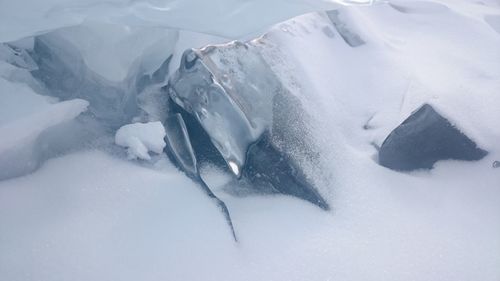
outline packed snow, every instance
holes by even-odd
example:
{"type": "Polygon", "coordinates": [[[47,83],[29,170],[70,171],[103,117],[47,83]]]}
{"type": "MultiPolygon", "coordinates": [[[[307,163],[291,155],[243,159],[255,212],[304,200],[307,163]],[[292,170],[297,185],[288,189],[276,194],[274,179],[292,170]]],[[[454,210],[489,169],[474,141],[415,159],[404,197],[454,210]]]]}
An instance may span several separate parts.
{"type": "Polygon", "coordinates": [[[312,11],[338,8],[339,1],[209,1],[33,1],[23,0],[0,4],[0,280],[18,281],[45,280],[352,280],[500,280],[500,168],[493,168],[500,157],[500,8],[498,1],[393,0],[290,17],[312,11]],[[183,50],[238,39],[253,39],[252,44],[287,89],[303,106],[304,112],[287,112],[290,119],[306,117],[310,145],[319,148],[319,157],[304,167],[332,208],[327,212],[308,202],[289,196],[243,192],[227,173],[209,165],[201,167],[202,178],[227,205],[239,239],[236,244],[219,209],[193,181],[171,164],[164,152],[164,85],[179,65],[183,50]],[[428,103],[489,154],[479,161],[438,161],[431,170],[400,172],[381,167],[377,161],[377,149],[391,131],[424,103],[428,103]]]}

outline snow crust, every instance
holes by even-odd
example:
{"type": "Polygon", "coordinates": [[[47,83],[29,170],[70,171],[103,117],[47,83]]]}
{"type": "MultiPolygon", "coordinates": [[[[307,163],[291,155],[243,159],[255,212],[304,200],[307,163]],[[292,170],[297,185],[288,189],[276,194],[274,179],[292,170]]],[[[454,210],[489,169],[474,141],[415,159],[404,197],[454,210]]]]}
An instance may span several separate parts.
{"type": "MultiPolygon", "coordinates": [[[[48,32],[44,38],[75,69],[74,73],[89,85],[76,98],[74,92],[55,93],[31,75],[36,66],[10,45],[31,52],[36,44],[33,38],[0,46],[0,279],[13,281],[44,280],[393,280],[500,280],[500,172],[491,165],[500,158],[500,36],[498,22],[500,7],[497,1],[391,1],[368,7],[346,7],[335,12],[306,14],[278,24],[255,41],[256,48],[313,120],[307,124],[320,157],[307,167],[333,210],[327,213],[304,201],[285,196],[243,195],[226,174],[211,167],[202,168],[203,178],[227,204],[240,242],[235,244],[219,210],[192,181],[172,166],[163,154],[153,157],[147,152],[161,153],[164,133],[158,122],[166,114],[160,89],[166,81],[154,77],[173,73],[184,49],[222,41],[251,32],[320,4],[330,7],[331,2],[257,1],[253,2],[219,1],[193,5],[193,1],[172,2],[150,1],[19,1],[0,3],[0,43],[48,32]],[[432,171],[400,173],[379,166],[376,161],[377,149],[388,133],[423,103],[429,103],[490,154],[478,162],[440,161],[432,171]],[[119,88],[138,109],[121,117],[110,105],[121,104],[123,95],[105,95],[119,88]],[[79,131],[94,130],[94,126],[105,129],[95,130],[105,141],[97,147],[82,146],[79,131]],[[134,156],[152,161],[129,161],[121,148],[114,144],[116,129],[122,126],[119,143],[134,149],[134,156]],[[249,19],[255,11],[259,20],[245,20],[250,26],[231,24],[231,19],[249,19]],[[187,28],[193,31],[163,30],[162,26],[187,28]],[[198,34],[194,30],[220,35],[198,34]],[[69,49],[60,38],[74,46],[69,49]]],[[[293,118],[301,113],[287,112],[293,118]]]]}
{"type": "Polygon", "coordinates": [[[128,124],[119,128],[115,135],[115,144],[128,148],[128,152],[129,158],[133,159],[137,158],[145,160],[151,160],[150,152],[158,154],[162,153],[165,146],[164,138],[166,134],[165,129],[161,122],[157,121],[156,122],[128,124]]]}

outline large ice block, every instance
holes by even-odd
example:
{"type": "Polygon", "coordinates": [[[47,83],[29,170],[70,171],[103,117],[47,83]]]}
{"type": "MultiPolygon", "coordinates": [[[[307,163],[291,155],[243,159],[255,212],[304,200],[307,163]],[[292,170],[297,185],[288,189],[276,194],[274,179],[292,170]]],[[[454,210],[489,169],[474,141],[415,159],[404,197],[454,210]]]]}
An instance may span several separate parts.
{"type": "Polygon", "coordinates": [[[257,141],[264,131],[270,128],[272,120],[272,111],[273,97],[279,92],[283,91],[282,85],[256,49],[251,45],[235,41],[223,45],[211,46],[201,49],[192,49],[185,52],[178,70],[170,80],[170,97],[185,110],[195,116],[197,120],[209,135],[211,140],[222,155],[233,172],[239,175],[246,158],[246,153],[249,145],[257,141]]]}
{"type": "MultiPolygon", "coordinates": [[[[294,152],[303,148],[300,144],[307,139],[304,132],[298,132],[306,127],[292,115],[303,113],[300,102],[289,91],[262,55],[256,40],[245,43],[235,41],[225,44],[208,46],[201,49],[189,49],[184,54],[179,68],[170,79],[167,87],[169,95],[175,106],[171,106],[172,113],[180,112],[184,117],[193,142],[195,152],[201,154],[199,158],[207,158],[203,154],[212,152],[211,148],[212,144],[225,161],[229,169],[244,185],[248,183],[258,189],[295,196],[313,203],[326,210],[330,207],[322,197],[313,183],[307,176],[296,156],[286,149],[292,145],[294,152]],[[209,138],[208,143],[198,138],[209,138]],[[296,133],[301,136],[288,136],[296,133]],[[289,145],[281,142],[294,142],[289,145]]],[[[302,151],[303,155],[311,151],[302,151]]],[[[210,157],[215,161],[218,157],[210,157]]]]}

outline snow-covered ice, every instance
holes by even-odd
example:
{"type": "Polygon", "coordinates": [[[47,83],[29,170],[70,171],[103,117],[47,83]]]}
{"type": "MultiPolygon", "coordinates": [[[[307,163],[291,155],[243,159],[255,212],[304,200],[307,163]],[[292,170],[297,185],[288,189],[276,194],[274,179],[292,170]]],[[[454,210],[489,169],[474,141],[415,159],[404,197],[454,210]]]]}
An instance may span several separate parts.
{"type": "Polygon", "coordinates": [[[45,132],[50,134],[50,130],[70,121],[85,111],[88,105],[87,101],[79,99],[70,100],[52,104],[48,98],[34,93],[32,89],[25,84],[10,82],[0,77],[0,133],[1,137],[0,146],[0,180],[3,179],[21,175],[34,171],[44,160],[44,151],[48,151],[44,148],[50,146],[50,140],[40,136],[45,132]]]}
{"type": "Polygon", "coordinates": [[[209,1],[197,6],[200,1],[101,1],[21,1],[0,2],[0,221],[0,280],[19,281],[48,280],[302,280],[500,280],[500,170],[491,167],[500,157],[500,4],[495,0],[378,1],[374,6],[343,7],[335,12],[314,12],[279,22],[304,12],[328,9],[338,1],[209,1]],[[240,242],[235,243],[220,211],[195,183],[173,166],[162,152],[164,131],[161,122],[166,114],[161,90],[167,79],[178,66],[183,50],[238,39],[244,41],[252,38],[257,50],[285,87],[301,104],[305,112],[285,112],[290,120],[305,120],[312,144],[319,149],[318,158],[303,165],[333,210],[326,212],[308,202],[289,196],[242,192],[226,173],[210,166],[201,167],[202,177],[227,205],[240,242]],[[489,154],[479,161],[438,161],[433,169],[402,173],[382,167],[377,162],[377,149],[393,129],[424,103],[428,103],[489,154]],[[86,89],[56,82],[57,92],[35,74],[40,61],[56,70],[64,64],[86,89]],[[30,60],[37,42],[50,42],[53,55],[30,60]],[[83,146],[77,132],[88,129],[100,141],[83,146]],[[146,161],[129,161],[122,146],[114,144],[115,140],[146,161]]]}

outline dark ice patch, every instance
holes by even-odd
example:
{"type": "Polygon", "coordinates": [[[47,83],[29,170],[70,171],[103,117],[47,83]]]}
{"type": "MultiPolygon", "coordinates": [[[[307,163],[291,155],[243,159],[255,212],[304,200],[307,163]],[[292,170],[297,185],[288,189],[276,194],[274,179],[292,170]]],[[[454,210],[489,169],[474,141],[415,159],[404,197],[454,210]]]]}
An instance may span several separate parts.
{"type": "Polygon", "coordinates": [[[89,101],[88,114],[92,114],[95,118],[115,129],[129,122],[139,111],[135,98],[135,92],[128,91],[124,85],[120,83],[109,81],[89,69],[86,65],[81,55],[74,45],[55,35],[49,33],[44,35],[35,37],[34,46],[31,56],[39,67],[30,73],[34,78],[42,83],[48,89],[45,94],[59,98],[61,100],[68,100],[79,98],[89,101]]]}
{"type": "Polygon", "coordinates": [[[471,161],[483,158],[488,153],[479,147],[469,138],[461,132],[446,119],[433,109],[431,105],[425,104],[404,121],[404,122],[391,132],[385,140],[379,150],[379,163],[384,166],[394,170],[407,171],[419,169],[431,169],[437,161],[450,159],[471,161]]]}

